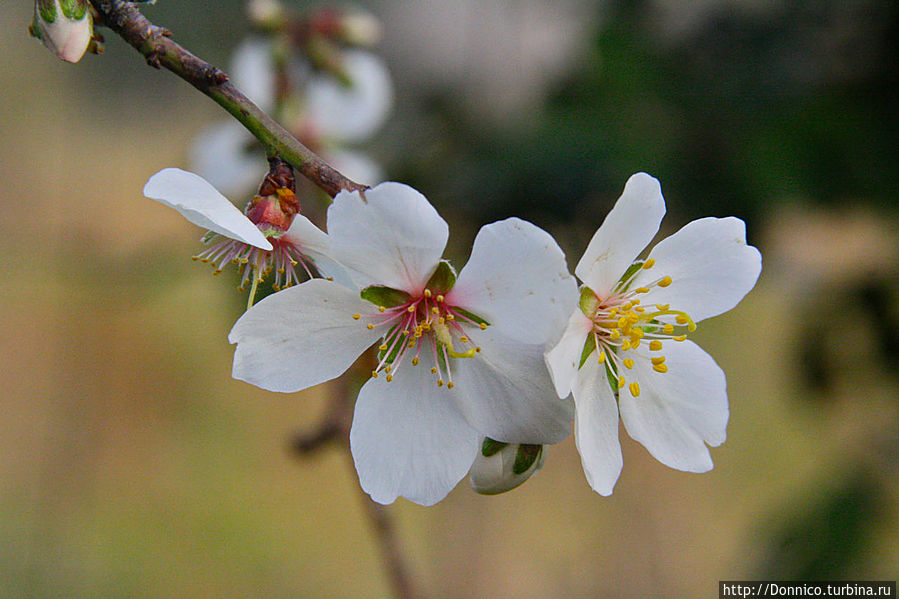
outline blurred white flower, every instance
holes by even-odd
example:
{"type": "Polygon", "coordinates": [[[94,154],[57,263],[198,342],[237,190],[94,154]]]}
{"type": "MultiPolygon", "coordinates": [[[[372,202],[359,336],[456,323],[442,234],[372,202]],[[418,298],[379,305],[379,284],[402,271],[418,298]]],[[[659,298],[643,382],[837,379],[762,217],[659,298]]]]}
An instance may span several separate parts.
{"type": "Polygon", "coordinates": [[[378,346],[378,364],[358,395],[350,438],[352,452],[362,488],[378,503],[392,503],[399,495],[428,506],[441,500],[471,468],[483,436],[508,442],[537,444],[558,442],[569,435],[572,407],[569,401],[556,399],[543,357],[546,344],[556,339],[564,326],[567,309],[576,299],[576,286],[558,246],[546,232],[522,220],[510,219],[483,227],[476,238],[469,262],[458,276],[441,257],[448,237],[448,225],[420,193],[402,184],[387,182],[361,193],[340,192],[328,211],[331,255],[348,270],[355,289],[316,279],[272,295],[244,314],[232,329],[229,340],[236,344],[233,376],[266,389],[281,392],[298,391],[339,376],[373,343],[378,346]]]}
{"type": "Polygon", "coordinates": [[[694,472],[709,471],[713,465],[706,443],[715,447],[725,441],[728,412],[725,375],[712,358],[685,337],[696,328],[695,323],[730,310],[753,288],[761,269],[761,256],[755,248],[746,244],[744,221],[734,218],[699,218],[655,246],[643,262],[636,259],[656,234],[666,209],[658,180],[640,172],[630,178],[620,199],[593,237],[575,271],[583,284],[580,300],[559,343],[545,357],[560,397],[573,392],[576,408],[575,437],[590,487],[604,495],[611,494],[623,464],[617,435],[619,414],[630,436],[645,446],[656,459],[673,468],[694,472]]]}

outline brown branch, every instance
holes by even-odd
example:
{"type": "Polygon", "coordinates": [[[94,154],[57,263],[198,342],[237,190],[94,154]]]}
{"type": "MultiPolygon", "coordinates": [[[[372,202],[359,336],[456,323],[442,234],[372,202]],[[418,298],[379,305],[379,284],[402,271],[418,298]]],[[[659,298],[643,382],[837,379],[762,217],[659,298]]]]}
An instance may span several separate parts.
{"type": "Polygon", "coordinates": [[[220,105],[240,122],[263,144],[269,155],[277,155],[292,165],[302,174],[332,197],[341,191],[365,190],[366,186],[354,182],[327,164],[257,106],[230,82],[223,71],[195,56],[171,39],[170,31],[152,24],[133,4],[120,0],[89,0],[99,14],[98,21],[110,28],[145,57],[148,63],[156,68],[165,68],[179,76],[220,105]]]}

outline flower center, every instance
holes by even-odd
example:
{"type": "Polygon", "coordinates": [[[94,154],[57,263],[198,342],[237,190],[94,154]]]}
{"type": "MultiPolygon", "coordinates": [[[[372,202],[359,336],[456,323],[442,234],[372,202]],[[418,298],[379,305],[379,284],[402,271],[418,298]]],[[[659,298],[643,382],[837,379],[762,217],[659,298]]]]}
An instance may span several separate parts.
{"type": "MultiPolygon", "coordinates": [[[[584,348],[581,364],[596,350],[598,363],[605,365],[611,387],[616,392],[627,384],[624,372],[633,368],[636,360],[650,360],[654,371],[665,374],[669,370],[662,353],[665,341],[683,342],[689,334],[697,329],[691,317],[683,311],[674,310],[667,304],[641,305],[640,295],[650,293],[654,287],[668,287],[672,282],[671,276],[662,276],[644,286],[631,289],[631,284],[640,270],[649,270],[656,262],[651,258],[646,261],[634,263],[607,297],[600,297],[588,287],[582,287],[580,304],[582,311],[593,322],[593,329],[584,348]],[[634,352],[643,342],[647,344],[652,355],[634,352]]],[[[638,383],[634,381],[628,385],[632,395],[636,397],[640,392],[638,383]]]]}
{"type": "Polygon", "coordinates": [[[220,274],[228,263],[236,264],[241,277],[239,288],[244,289],[252,273],[254,285],[260,283],[273,269],[275,273],[273,287],[275,291],[300,283],[296,267],[300,265],[309,278],[313,277],[310,264],[296,246],[273,235],[266,237],[273,246],[273,250],[264,250],[240,241],[213,234],[205,242],[218,241],[193,258],[213,265],[215,269],[214,274],[220,274]]]}
{"type": "MultiPolygon", "coordinates": [[[[362,297],[378,305],[378,314],[365,317],[367,329],[381,327],[387,329],[378,348],[378,364],[372,372],[372,377],[377,378],[383,371],[388,382],[392,381],[394,375],[408,357],[413,367],[418,365],[424,351],[432,357],[434,365],[431,370],[439,387],[453,388],[452,374],[454,359],[474,358],[482,349],[471,340],[470,332],[484,330],[490,325],[486,321],[462,308],[448,304],[444,295],[432,292],[428,287],[417,297],[411,297],[406,292],[380,287],[371,287],[362,291],[362,297]]],[[[361,320],[362,314],[353,314],[354,319],[361,320]]]]}

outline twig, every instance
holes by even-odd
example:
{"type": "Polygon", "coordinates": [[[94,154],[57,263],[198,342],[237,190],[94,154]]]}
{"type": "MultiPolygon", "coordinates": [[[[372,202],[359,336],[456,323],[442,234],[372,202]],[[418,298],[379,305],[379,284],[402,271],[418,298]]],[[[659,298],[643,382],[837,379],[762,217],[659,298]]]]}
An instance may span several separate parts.
{"type": "Polygon", "coordinates": [[[240,122],[263,144],[269,155],[278,155],[293,166],[303,175],[333,197],[342,190],[363,190],[367,187],[354,182],[327,164],[257,106],[230,82],[223,71],[193,55],[171,39],[170,31],[152,24],[134,5],[122,0],[89,0],[99,14],[99,20],[141,53],[150,65],[159,68],[163,67],[179,76],[220,105],[240,122]]]}

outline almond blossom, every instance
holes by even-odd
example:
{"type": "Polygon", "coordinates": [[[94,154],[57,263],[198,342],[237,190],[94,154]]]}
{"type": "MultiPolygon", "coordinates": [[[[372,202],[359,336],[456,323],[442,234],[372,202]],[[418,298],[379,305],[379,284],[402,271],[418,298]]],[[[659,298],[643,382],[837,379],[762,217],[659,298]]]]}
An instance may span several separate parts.
{"type": "Polygon", "coordinates": [[[559,397],[573,393],[576,408],[575,437],[589,485],[600,494],[610,495],[623,465],[618,436],[619,414],[630,436],[645,446],[654,457],[669,467],[690,472],[704,472],[714,467],[706,444],[716,447],[725,441],[728,410],[725,375],[712,358],[688,338],[698,322],[732,309],[753,288],[762,268],[760,252],[746,244],[744,222],[737,218],[704,218],[691,222],[655,246],[643,260],[637,258],[656,234],[666,209],[658,181],[643,172],[630,177],[620,198],[590,242],[574,273],[583,282],[579,301],[558,344],[545,357],[559,397]]]}
{"type": "Polygon", "coordinates": [[[372,345],[378,351],[370,378],[359,391],[350,437],[351,449],[362,487],[377,503],[392,503],[399,495],[426,506],[440,501],[470,470],[484,436],[503,442],[537,444],[558,442],[569,434],[573,408],[569,400],[556,398],[543,357],[547,344],[558,339],[577,291],[560,248],[546,232],[515,217],[483,227],[477,235],[469,261],[458,275],[441,257],[448,238],[448,226],[419,191],[391,181],[362,192],[340,192],[328,212],[331,255],[348,270],[354,288],[316,279],[269,296],[242,316],[231,331],[230,341],[237,344],[232,375],[270,391],[295,392],[337,377],[372,345]]]}

